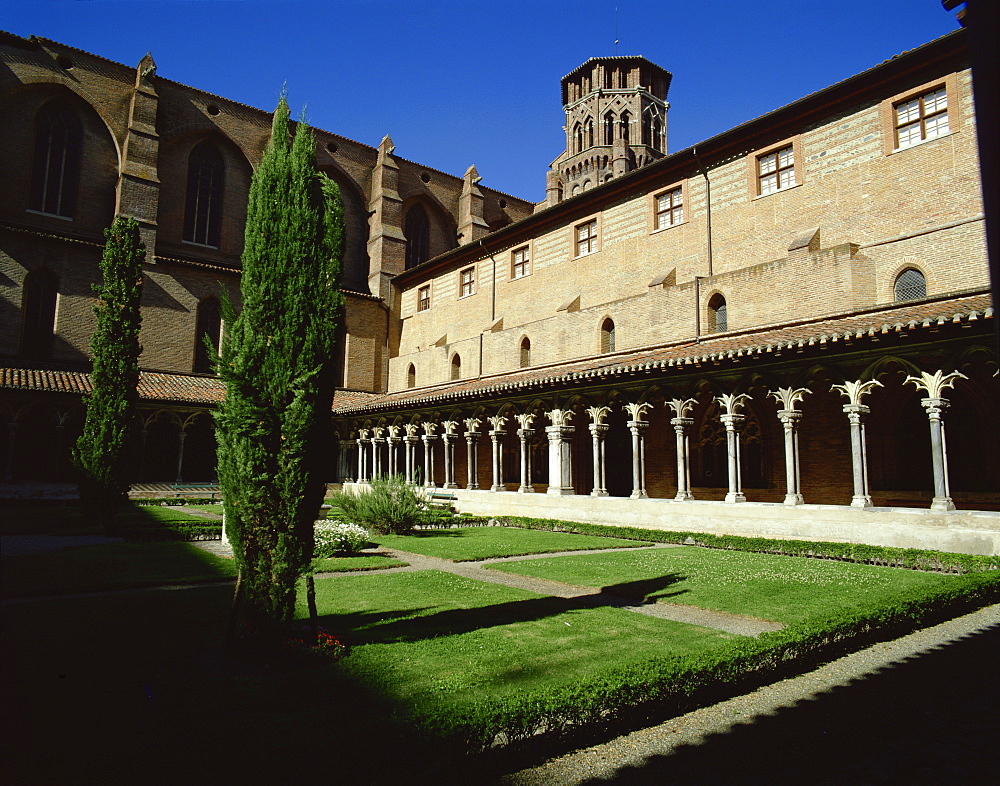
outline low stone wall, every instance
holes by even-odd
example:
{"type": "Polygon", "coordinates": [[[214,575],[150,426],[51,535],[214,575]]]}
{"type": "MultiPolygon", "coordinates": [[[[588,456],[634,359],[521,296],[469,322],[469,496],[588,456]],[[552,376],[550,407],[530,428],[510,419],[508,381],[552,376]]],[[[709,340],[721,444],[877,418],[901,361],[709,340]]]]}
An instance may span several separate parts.
{"type": "Polygon", "coordinates": [[[787,539],[859,543],[882,546],[930,549],[951,552],[984,555],[1000,555],[1000,513],[971,511],[942,512],[910,508],[879,508],[859,509],[846,506],[812,505],[789,506],[767,503],[682,502],[662,499],[637,500],[613,497],[563,496],[454,489],[458,512],[489,516],[522,516],[618,526],[787,539]]]}

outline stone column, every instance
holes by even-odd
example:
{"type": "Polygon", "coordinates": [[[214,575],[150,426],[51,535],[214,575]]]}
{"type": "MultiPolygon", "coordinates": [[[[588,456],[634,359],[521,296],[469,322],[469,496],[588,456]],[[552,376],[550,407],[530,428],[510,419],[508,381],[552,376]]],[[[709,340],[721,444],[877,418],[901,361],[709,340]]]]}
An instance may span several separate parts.
{"type": "Polygon", "coordinates": [[[604,418],[609,414],[610,410],[607,406],[594,406],[588,408],[587,412],[590,416],[592,422],[587,426],[592,436],[593,456],[593,488],[590,495],[597,497],[608,496],[606,484],[605,438],[610,426],[604,422],[604,418]]]}
{"type": "Polygon", "coordinates": [[[725,394],[715,399],[726,408],[726,413],[719,417],[726,428],[727,441],[728,473],[729,488],[724,501],[730,503],[746,502],[746,498],[741,489],[741,471],[739,430],[745,421],[745,417],[737,412],[750,396],[743,394],[737,395],[725,394]]]}
{"type": "Polygon", "coordinates": [[[798,439],[798,424],[803,414],[795,409],[795,404],[810,392],[807,388],[793,389],[789,387],[773,391],[769,394],[783,405],[777,414],[784,430],[786,485],[785,505],[797,505],[805,502],[801,493],[800,467],[798,439]]]}
{"type": "Polygon", "coordinates": [[[184,456],[184,449],[186,437],[187,436],[186,431],[182,429],[178,434],[178,448],[177,471],[176,483],[182,483],[183,481],[182,469],[184,456]]]}
{"type": "Polygon", "coordinates": [[[531,481],[531,466],[530,441],[535,431],[530,427],[535,417],[533,413],[523,413],[515,415],[520,427],[517,432],[520,444],[520,472],[521,482],[517,493],[533,493],[534,491],[531,481]]]}
{"type": "Polygon", "coordinates": [[[368,481],[368,472],[366,451],[366,447],[369,437],[369,433],[368,429],[359,429],[359,436],[357,440],[358,452],[358,474],[357,483],[364,483],[368,481]]]}
{"type": "Polygon", "coordinates": [[[490,491],[495,492],[506,490],[503,481],[503,469],[502,440],[506,433],[503,427],[506,421],[506,416],[500,415],[487,418],[493,427],[489,433],[491,438],[492,452],[492,483],[490,491]]]}
{"type": "Polygon", "coordinates": [[[571,495],[575,492],[572,483],[572,437],[576,427],[567,424],[574,413],[570,410],[554,409],[546,414],[553,423],[545,429],[549,444],[549,485],[546,493],[554,495],[571,495]]]}
{"type": "Polygon", "coordinates": [[[341,482],[350,482],[356,478],[356,474],[353,467],[352,456],[355,446],[354,442],[350,440],[340,440],[340,452],[341,456],[340,467],[340,478],[341,482]]]}
{"type": "Polygon", "coordinates": [[[421,423],[424,433],[421,438],[424,444],[425,466],[425,473],[424,488],[435,488],[434,471],[434,458],[433,443],[438,439],[434,432],[438,424],[427,422],[421,423]]]}
{"type": "Polygon", "coordinates": [[[674,500],[685,501],[693,499],[690,482],[690,463],[689,430],[694,422],[690,415],[697,403],[696,399],[691,398],[686,400],[674,399],[667,403],[674,410],[675,416],[669,421],[675,429],[677,465],[677,490],[674,500]]]}
{"type": "Polygon", "coordinates": [[[872,506],[872,501],[869,493],[864,418],[871,410],[860,402],[873,388],[882,385],[876,380],[869,381],[849,381],[842,385],[832,385],[831,390],[839,391],[848,398],[849,403],[843,406],[843,410],[848,417],[851,433],[853,479],[854,492],[851,506],[863,508],[872,506]]]}
{"type": "Polygon", "coordinates": [[[444,432],[441,436],[444,449],[444,459],[445,477],[444,488],[459,488],[454,476],[454,444],[456,437],[455,430],[458,424],[457,421],[442,421],[444,432]]]}
{"type": "Polygon", "coordinates": [[[480,434],[477,430],[481,420],[475,418],[464,419],[466,429],[465,436],[467,448],[467,488],[474,490],[479,489],[478,478],[478,452],[477,454],[478,440],[480,434]]]}
{"type": "Polygon", "coordinates": [[[384,427],[376,427],[372,430],[373,434],[371,439],[372,451],[372,479],[383,476],[381,457],[382,452],[380,446],[386,442],[382,436],[384,432],[384,427]]]}
{"type": "Polygon", "coordinates": [[[941,396],[944,389],[953,386],[957,379],[968,379],[962,373],[955,372],[945,375],[939,370],[931,374],[922,371],[921,377],[908,376],[905,382],[914,384],[918,389],[922,388],[929,394],[928,398],[921,399],[921,403],[928,415],[930,430],[934,493],[930,509],[945,511],[954,510],[955,506],[950,496],[950,490],[947,461],[947,454],[943,416],[944,411],[950,406],[950,402],[941,396]]]}
{"type": "Polygon", "coordinates": [[[387,427],[388,437],[387,435],[388,455],[388,475],[393,476],[400,474],[398,463],[398,447],[401,441],[400,435],[401,427],[397,425],[387,427]]]}
{"type": "Polygon", "coordinates": [[[416,485],[415,474],[415,470],[416,446],[419,442],[419,438],[416,433],[417,428],[417,424],[405,424],[406,435],[403,439],[405,447],[405,478],[406,482],[412,485],[416,485]]]}
{"type": "Polygon", "coordinates": [[[626,422],[632,435],[633,492],[630,496],[634,499],[644,499],[648,497],[645,487],[645,456],[644,433],[649,424],[641,419],[644,414],[651,406],[647,403],[627,403],[626,407],[632,418],[626,422]]]}

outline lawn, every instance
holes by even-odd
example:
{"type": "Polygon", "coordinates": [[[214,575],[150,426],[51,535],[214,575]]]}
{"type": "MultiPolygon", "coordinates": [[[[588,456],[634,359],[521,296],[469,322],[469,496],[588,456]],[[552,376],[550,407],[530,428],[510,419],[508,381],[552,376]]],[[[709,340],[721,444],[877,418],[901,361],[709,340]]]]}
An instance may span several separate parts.
{"type": "MultiPolygon", "coordinates": [[[[85,531],[76,503],[60,503],[56,504],[14,504],[0,506],[0,534],[7,535],[55,533],[74,534],[85,531]]],[[[115,523],[119,528],[144,527],[156,528],[176,524],[202,524],[209,523],[206,518],[158,506],[146,506],[135,504],[127,504],[122,506],[115,518],[115,523]]],[[[104,525],[107,521],[101,521],[98,525],[104,525]]]]}
{"type": "Polygon", "coordinates": [[[573,555],[489,566],[492,569],[580,586],[606,587],[611,594],[690,605],[787,623],[797,622],[816,616],[826,616],[863,601],[876,601],[915,589],[954,580],[952,576],[894,568],[878,567],[835,561],[688,547],[593,555],[573,555]]]}
{"type": "Polygon", "coordinates": [[[641,541],[559,532],[503,527],[471,527],[418,530],[409,535],[374,536],[372,540],[380,546],[423,555],[458,561],[475,561],[493,558],[564,551],[616,548],[636,548],[653,544],[641,541]]]}
{"type": "Polygon", "coordinates": [[[332,572],[371,571],[394,567],[400,567],[408,565],[409,563],[378,554],[365,554],[350,556],[337,556],[316,561],[316,569],[318,573],[332,572]]]}

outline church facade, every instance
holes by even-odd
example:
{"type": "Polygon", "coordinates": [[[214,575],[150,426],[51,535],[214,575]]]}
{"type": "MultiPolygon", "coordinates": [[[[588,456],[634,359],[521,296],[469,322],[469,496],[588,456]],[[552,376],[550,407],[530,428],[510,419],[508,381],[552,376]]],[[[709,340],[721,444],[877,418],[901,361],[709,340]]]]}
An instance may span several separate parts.
{"type": "MultiPolygon", "coordinates": [[[[349,297],[345,334],[331,355],[342,375],[332,410],[329,480],[351,486],[388,472],[453,493],[460,510],[800,537],[835,538],[993,553],[1000,551],[1000,397],[966,34],[960,30],[684,150],[667,150],[668,71],[641,57],[592,58],[562,79],[567,145],[546,176],[546,198],[538,206],[485,188],[474,168],[455,178],[397,157],[388,136],[376,149],[318,130],[318,163],[342,187],[349,224],[344,285],[349,297]]],[[[6,474],[66,472],[55,434],[70,435],[85,385],[89,298],[103,228],[117,210],[141,218],[149,250],[144,297],[144,478],[165,479],[211,473],[210,409],[222,394],[197,349],[200,334],[219,335],[216,295],[220,283],[237,296],[243,196],[269,130],[267,114],[160,78],[150,57],[133,70],[46,40],[5,37],[0,50],[9,65],[0,83],[0,125],[15,142],[0,153],[7,188],[0,197],[0,263],[4,264],[3,397],[6,474]],[[77,149],[54,178],[55,149],[77,149]],[[57,187],[77,177],[75,195],[57,187]]]]}

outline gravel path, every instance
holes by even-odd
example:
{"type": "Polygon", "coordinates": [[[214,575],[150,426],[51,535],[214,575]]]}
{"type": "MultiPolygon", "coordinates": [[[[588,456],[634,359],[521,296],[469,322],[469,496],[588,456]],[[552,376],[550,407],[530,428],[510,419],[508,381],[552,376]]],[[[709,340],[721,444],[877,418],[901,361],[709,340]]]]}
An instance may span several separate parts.
{"type": "Polygon", "coordinates": [[[952,783],[993,781],[1000,727],[997,712],[1000,690],[996,660],[1000,637],[1000,604],[840,658],[816,670],[630,734],[549,761],[540,766],[507,775],[499,781],[506,786],[556,786],[589,783],[787,784],[952,783]]]}

